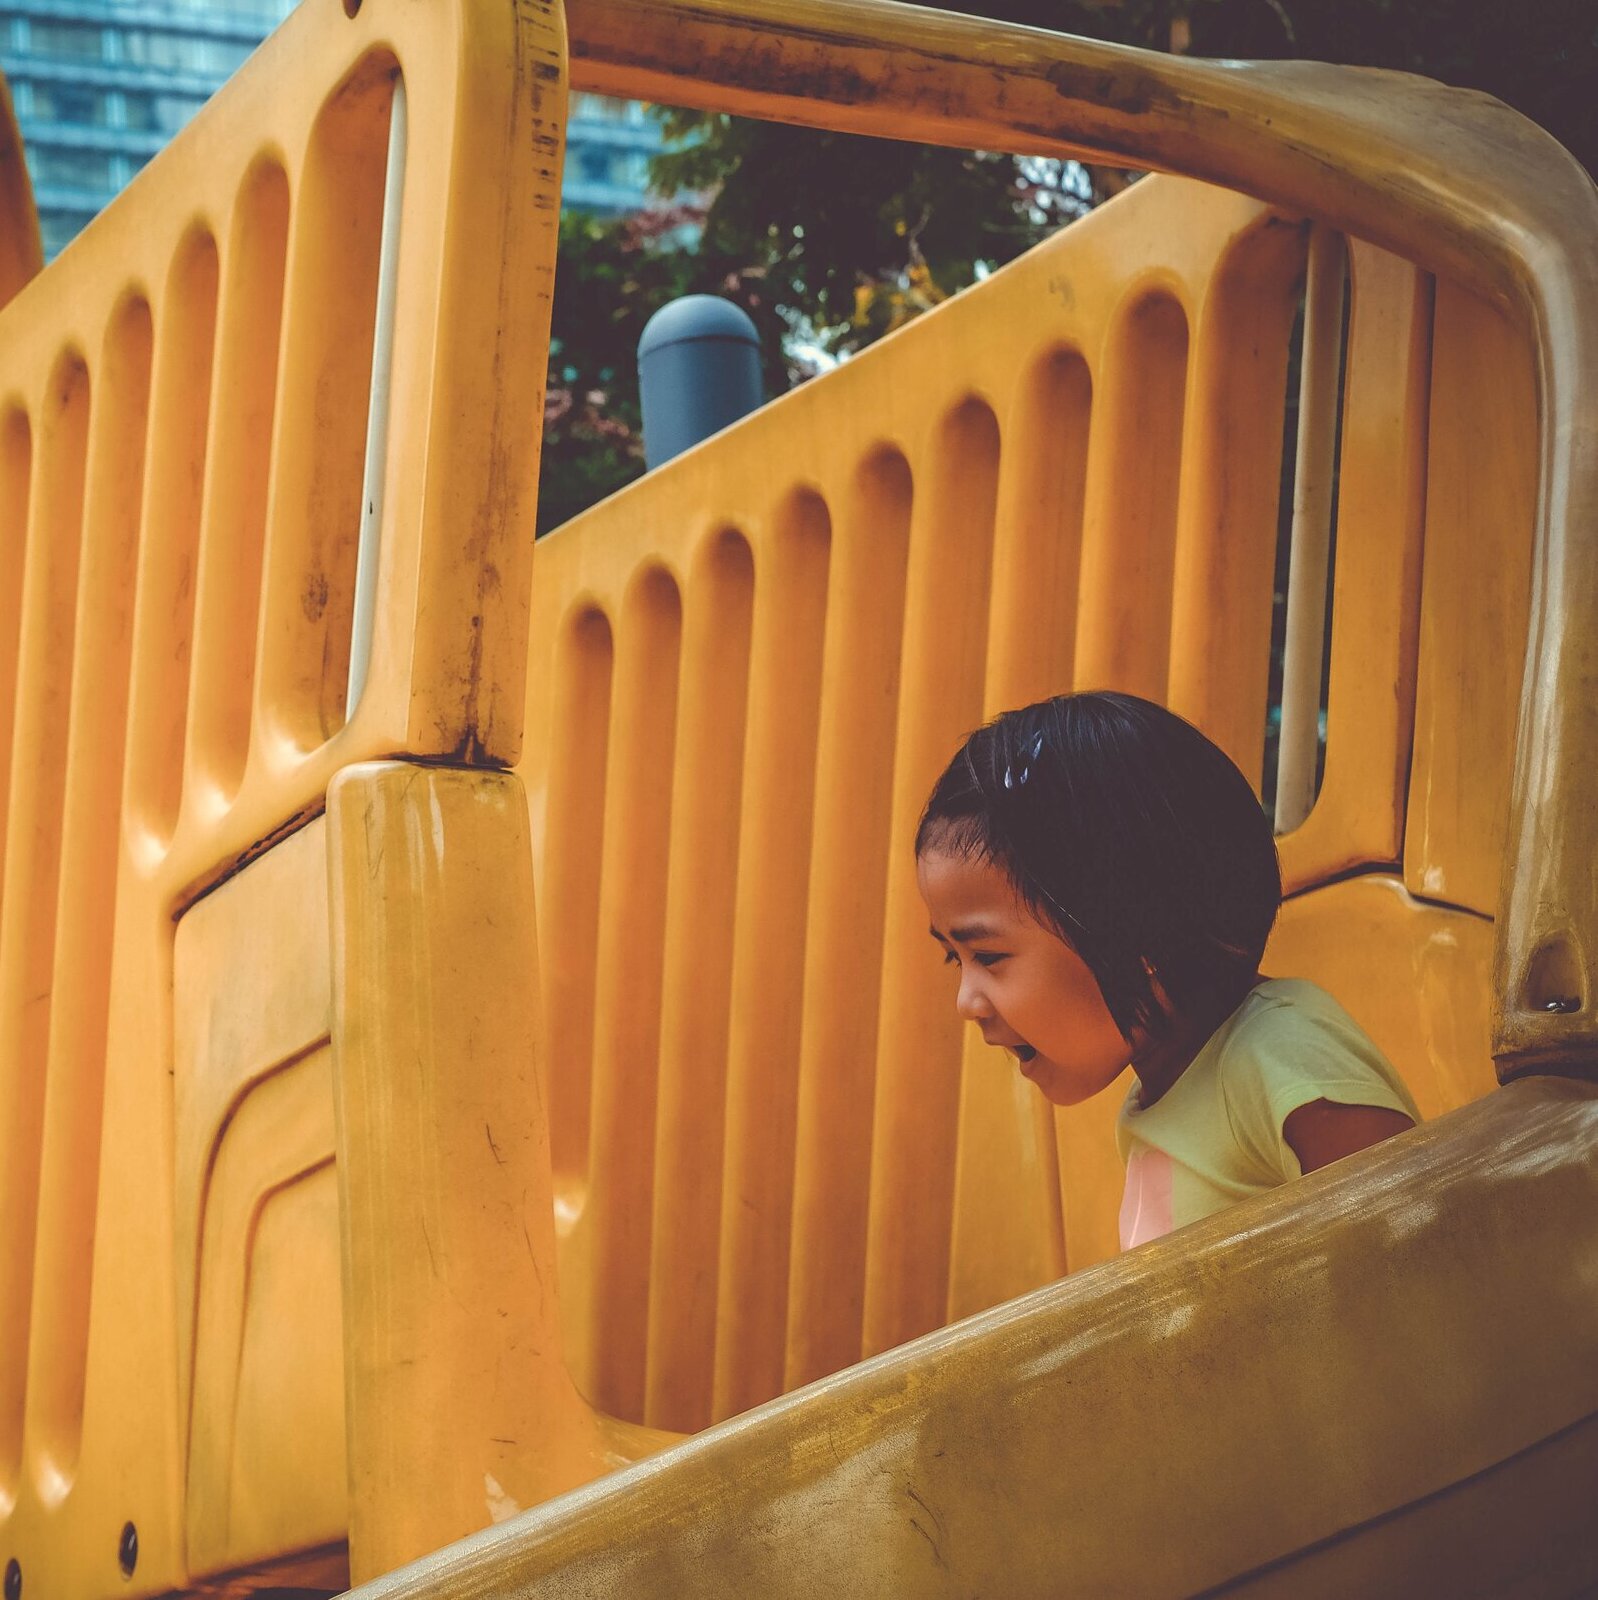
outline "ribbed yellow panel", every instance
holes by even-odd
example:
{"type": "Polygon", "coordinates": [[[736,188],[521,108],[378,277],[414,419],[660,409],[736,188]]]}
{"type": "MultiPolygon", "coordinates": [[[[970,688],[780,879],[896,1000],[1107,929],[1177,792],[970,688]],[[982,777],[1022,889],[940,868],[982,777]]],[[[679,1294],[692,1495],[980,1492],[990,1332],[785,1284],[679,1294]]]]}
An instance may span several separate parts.
{"type": "MultiPolygon", "coordinates": [[[[965,732],[997,709],[1071,687],[1115,685],[1166,700],[1207,729],[1257,780],[1264,742],[1284,405],[1307,229],[1252,202],[1180,180],[1152,179],[885,344],[672,463],[543,541],[537,559],[525,777],[533,817],[566,1335],[579,1388],[600,1408],[657,1426],[689,1430],[1114,1252],[1120,1174],[1110,1130],[1117,1096],[1058,1114],[958,1024],[914,888],[909,840],[928,787],[965,732]]],[[[1307,823],[1281,845],[1290,890],[1398,859],[1414,698],[1430,373],[1431,279],[1393,256],[1354,244],[1334,605],[1332,738],[1324,790],[1307,823]]],[[[1420,906],[1341,891],[1289,909],[1281,941],[1293,971],[1334,981],[1380,1036],[1394,1037],[1429,1110],[1481,1093],[1486,1023],[1479,1004],[1452,1004],[1484,975],[1486,923],[1432,932],[1420,906]],[[1419,962],[1443,1003],[1412,1027],[1390,976],[1419,962]],[[1340,941],[1366,925],[1364,967],[1342,960],[1340,941]]]]}
{"type": "Polygon", "coordinates": [[[174,947],[175,1260],[191,1267],[177,1276],[178,1341],[187,1470],[186,1542],[190,1567],[200,1571],[235,1567],[343,1539],[347,1519],[336,1225],[324,1236],[300,1213],[310,1193],[330,1184],[335,1151],[329,1053],[329,968],[325,823],[318,819],[222,885],[180,920],[174,947]],[[273,1279],[296,1279],[301,1293],[285,1298],[273,1279]],[[261,1374],[286,1364],[292,1372],[274,1380],[261,1374]]]}
{"type": "MultiPolygon", "coordinates": [[[[759,1369],[768,1377],[780,1369],[787,1387],[799,1385],[855,1358],[863,1312],[866,1267],[864,1218],[868,1201],[874,1071],[885,895],[882,861],[890,841],[891,758],[898,693],[913,487],[909,464],[894,443],[872,445],[832,494],[840,509],[828,570],[828,616],[811,622],[811,639],[822,635],[811,857],[802,960],[794,964],[803,1004],[797,1059],[797,1100],[791,1231],[781,1200],[765,1217],[779,1262],[786,1254],[790,1270],[777,1276],[776,1328],[784,1350],[780,1367],[769,1350],[759,1369]]],[[[718,1358],[724,1369],[734,1367],[733,1348],[718,1358]]],[[[764,1119],[751,1131],[757,1139],[773,1125],[764,1119]]],[[[762,1139],[760,1160],[773,1159],[762,1139]]]]}
{"type": "Polygon", "coordinates": [[[520,749],[536,457],[564,118],[564,35],[557,7],[306,0],[227,87],[66,252],[0,310],[0,777],[4,782],[4,899],[0,922],[0,1560],[17,1561],[27,1594],[159,1593],[225,1568],[286,1560],[316,1546],[336,1582],[346,1519],[341,1423],[335,1179],[324,1000],[293,977],[321,903],[297,891],[199,983],[189,959],[187,1001],[173,1001],[174,925],[196,899],[321,807],[331,773],[372,753],[509,761],[520,749]],[[345,706],[374,353],[393,332],[370,672],[358,706],[345,706]],[[376,305],[392,106],[402,81],[409,115],[391,330],[379,330],[376,305]],[[311,1032],[280,1053],[212,1025],[264,973],[262,1038],[311,1004],[311,1032]],[[209,1101],[184,1064],[238,1091],[209,1101]],[[118,1561],[126,1523],[139,1542],[131,1579],[118,1561]]]}

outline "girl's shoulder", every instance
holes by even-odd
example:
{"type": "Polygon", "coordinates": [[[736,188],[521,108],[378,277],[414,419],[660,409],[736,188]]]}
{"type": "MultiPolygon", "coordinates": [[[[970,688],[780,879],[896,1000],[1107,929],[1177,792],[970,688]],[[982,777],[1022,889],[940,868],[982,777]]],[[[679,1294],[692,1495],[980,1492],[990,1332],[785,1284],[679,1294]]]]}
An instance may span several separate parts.
{"type": "Polygon", "coordinates": [[[1296,978],[1269,978],[1254,987],[1245,997],[1232,1019],[1233,1033],[1245,1030],[1256,1033],[1300,1025],[1346,1027],[1362,1032],[1358,1024],[1334,996],[1311,980],[1296,978]]]}
{"type": "Polygon", "coordinates": [[[1320,1097],[1346,1102],[1388,1104],[1418,1117],[1400,1074],[1371,1037],[1333,995],[1309,979],[1279,978],[1266,980],[1249,993],[1231,1020],[1216,1063],[1230,1100],[1246,1085],[1255,1087],[1278,1119],[1296,1104],[1320,1097]]]}

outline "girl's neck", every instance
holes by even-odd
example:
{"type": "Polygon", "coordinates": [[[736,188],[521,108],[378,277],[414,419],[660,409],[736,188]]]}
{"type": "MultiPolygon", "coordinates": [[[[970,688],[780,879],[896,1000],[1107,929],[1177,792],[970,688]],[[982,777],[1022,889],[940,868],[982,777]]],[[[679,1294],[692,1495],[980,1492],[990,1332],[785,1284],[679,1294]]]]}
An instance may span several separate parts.
{"type": "Polygon", "coordinates": [[[1224,1001],[1187,1013],[1168,1012],[1168,1027],[1157,1036],[1149,1036],[1134,1053],[1132,1064],[1139,1082],[1138,1103],[1143,1109],[1152,1106],[1167,1092],[1196,1057],[1208,1041],[1254,987],[1267,980],[1262,973],[1255,972],[1243,990],[1224,1001]]]}

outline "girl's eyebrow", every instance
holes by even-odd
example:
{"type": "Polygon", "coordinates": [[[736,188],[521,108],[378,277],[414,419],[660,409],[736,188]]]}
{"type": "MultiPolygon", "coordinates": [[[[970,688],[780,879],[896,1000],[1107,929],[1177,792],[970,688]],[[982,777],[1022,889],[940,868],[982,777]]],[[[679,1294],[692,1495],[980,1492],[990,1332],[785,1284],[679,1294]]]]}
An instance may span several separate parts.
{"type": "Polygon", "coordinates": [[[996,930],[984,922],[980,921],[952,927],[949,931],[948,939],[958,943],[967,943],[996,936],[996,930]]]}

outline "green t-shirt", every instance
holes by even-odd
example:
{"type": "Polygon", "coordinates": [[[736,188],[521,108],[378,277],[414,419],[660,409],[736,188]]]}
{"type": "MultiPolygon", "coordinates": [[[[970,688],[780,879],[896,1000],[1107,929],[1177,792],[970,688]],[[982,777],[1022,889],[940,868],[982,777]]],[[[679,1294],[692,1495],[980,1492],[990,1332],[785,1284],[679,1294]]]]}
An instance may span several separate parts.
{"type": "Polygon", "coordinates": [[[1254,988],[1159,1100],[1147,1108],[1139,1106],[1135,1081],[1117,1119],[1117,1143],[1128,1170],[1119,1227],[1123,1249],[1133,1247],[1236,1202],[1301,1176],[1300,1163],[1281,1131],[1289,1113],[1316,1100],[1393,1109],[1419,1122],[1419,1112],[1397,1072],[1353,1019],[1329,994],[1307,980],[1270,979],[1254,988]]]}

